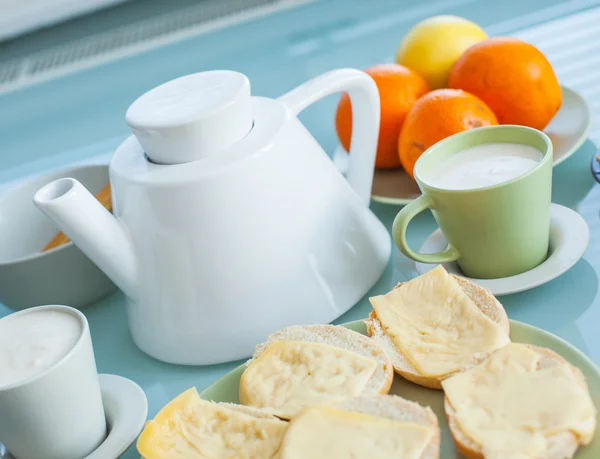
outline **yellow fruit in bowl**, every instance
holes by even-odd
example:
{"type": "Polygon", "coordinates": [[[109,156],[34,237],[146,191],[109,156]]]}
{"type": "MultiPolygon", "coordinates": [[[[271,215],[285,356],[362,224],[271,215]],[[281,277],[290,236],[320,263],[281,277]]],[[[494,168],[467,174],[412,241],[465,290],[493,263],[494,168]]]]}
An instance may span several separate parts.
{"type": "Polygon", "coordinates": [[[396,54],[396,62],[410,68],[423,76],[432,89],[437,89],[447,87],[448,77],[451,68],[464,51],[473,45],[487,38],[486,34],[480,26],[464,18],[449,15],[433,16],[424,20],[412,27],[402,40],[396,54]]]}

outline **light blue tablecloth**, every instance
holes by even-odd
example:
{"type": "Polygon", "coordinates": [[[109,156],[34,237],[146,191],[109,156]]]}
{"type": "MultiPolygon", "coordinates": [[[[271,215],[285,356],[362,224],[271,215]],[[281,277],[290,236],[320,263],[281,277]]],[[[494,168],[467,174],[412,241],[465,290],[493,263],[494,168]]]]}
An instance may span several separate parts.
{"type": "MultiPolygon", "coordinates": [[[[246,73],[251,80],[253,94],[275,97],[307,79],[329,69],[345,66],[363,68],[373,64],[392,60],[399,39],[413,23],[432,14],[453,13],[475,20],[495,34],[508,33],[580,11],[594,11],[595,2],[579,0],[565,2],[528,0],[495,2],[479,0],[444,0],[416,2],[392,0],[360,1],[323,0],[318,2],[205,35],[195,37],[18,91],[0,96],[0,183],[5,183],[69,163],[100,156],[105,158],[128,133],[123,117],[127,106],[144,91],[164,81],[187,73],[216,68],[230,68],[246,73]]],[[[553,201],[579,210],[591,227],[591,242],[585,257],[560,278],[533,290],[501,299],[511,318],[539,326],[568,340],[600,364],[600,300],[597,295],[600,269],[600,246],[598,235],[600,192],[589,172],[589,161],[595,150],[594,143],[589,139],[578,152],[554,170],[553,201]]],[[[128,332],[122,294],[117,293],[84,311],[90,322],[99,372],[119,374],[132,379],[142,386],[148,396],[150,416],[177,394],[194,385],[201,390],[240,362],[206,367],[183,367],[160,363],[141,353],[133,344],[128,332]]],[[[305,111],[300,117],[328,152],[336,147],[333,114],[337,98],[331,97],[305,111]]],[[[416,276],[414,265],[395,249],[387,270],[368,295],[387,292],[394,284],[416,276]]],[[[415,248],[436,228],[430,215],[420,215],[409,228],[409,241],[415,248]]],[[[389,229],[399,207],[373,203],[371,207],[389,229]]],[[[340,319],[338,323],[365,317],[371,308],[365,298],[340,319]]],[[[9,309],[0,304],[0,316],[11,313],[9,309]]],[[[125,457],[137,457],[132,447],[125,457]]]]}

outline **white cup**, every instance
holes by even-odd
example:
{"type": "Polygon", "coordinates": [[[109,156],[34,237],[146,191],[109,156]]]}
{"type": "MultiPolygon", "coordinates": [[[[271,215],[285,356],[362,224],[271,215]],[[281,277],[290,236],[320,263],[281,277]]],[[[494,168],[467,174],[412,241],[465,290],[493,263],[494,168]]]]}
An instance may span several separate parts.
{"type": "Polygon", "coordinates": [[[0,440],[17,459],[80,459],[91,453],[105,440],[107,431],[106,422],[88,322],[82,313],[72,307],[51,305],[32,308],[17,312],[1,319],[0,321],[10,321],[19,316],[34,314],[39,311],[53,311],[70,314],[76,318],[80,325],[81,334],[67,354],[50,367],[21,380],[8,385],[0,386],[0,440]]]}

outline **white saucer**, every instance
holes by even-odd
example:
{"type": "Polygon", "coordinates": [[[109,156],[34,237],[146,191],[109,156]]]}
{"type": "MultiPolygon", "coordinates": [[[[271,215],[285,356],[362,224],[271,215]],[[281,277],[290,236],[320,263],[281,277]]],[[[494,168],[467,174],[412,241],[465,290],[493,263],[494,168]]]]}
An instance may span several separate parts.
{"type": "MultiPolygon", "coordinates": [[[[550,245],[548,258],[543,263],[529,271],[521,274],[504,278],[492,279],[470,279],[487,289],[497,296],[510,294],[528,290],[553,280],[571,268],[583,255],[588,245],[590,236],[588,224],[577,212],[566,207],[556,204],[552,204],[551,209],[550,245]]],[[[420,248],[421,253],[432,253],[444,250],[447,246],[447,242],[440,229],[436,229],[426,240],[420,248]]],[[[451,273],[463,275],[457,263],[452,262],[443,264],[444,268],[451,273]]],[[[417,273],[422,274],[436,267],[431,264],[416,263],[417,273]]]]}
{"type": "Polygon", "coordinates": [[[84,459],[111,459],[120,457],[136,439],[142,430],[146,421],[148,407],[146,395],[142,389],[134,382],[121,376],[105,374],[99,375],[102,396],[109,431],[107,439],[94,451],[84,459]]]}
{"type": "MultiPolygon", "coordinates": [[[[591,110],[583,97],[573,90],[562,86],[563,102],[560,109],[544,131],[551,138],[553,145],[553,166],[558,165],[576,152],[587,138],[592,125],[591,110]]],[[[415,182],[402,168],[386,170],[375,170],[372,191],[372,199],[378,202],[397,205],[405,205],[418,197],[422,194],[415,182]]],[[[334,163],[343,174],[348,168],[348,154],[339,145],[332,157],[334,163]]]]}
{"type": "MultiPolygon", "coordinates": [[[[147,399],[145,393],[137,384],[130,380],[116,375],[100,374],[99,378],[107,423],[109,432],[104,442],[93,452],[84,459],[115,459],[121,456],[135,440],[143,428],[147,417],[147,399]]],[[[0,459],[15,459],[12,455],[0,444],[0,459]]]]}

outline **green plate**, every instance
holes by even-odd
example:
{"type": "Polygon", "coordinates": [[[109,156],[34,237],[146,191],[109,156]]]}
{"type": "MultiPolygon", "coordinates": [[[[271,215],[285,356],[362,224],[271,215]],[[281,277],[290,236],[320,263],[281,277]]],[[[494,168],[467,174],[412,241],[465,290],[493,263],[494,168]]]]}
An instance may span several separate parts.
{"type": "MultiPolygon", "coordinates": [[[[585,376],[595,405],[600,408],[600,371],[591,360],[580,351],[559,337],[538,328],[519,322],[511,320],[510,325],[511,332],[510,337],[513,342],[527,343],[552,349],[572,364],[580,369],[585,376]]],[[[436,414],[440,423],[442,438],[440,459],[460,458],[457,452],[448,428],[443,407],[443,395],[442,391],[427,389],[409,382],[396,375],[390,393],[398,395],[426,406],[430,406],[436,414]]],[[[238,403],[239,381],[244,368],[242,365],[220,379],[200,394],[203,399],[221,402],[229,402],[238,403]]],[[[579,450],[575,457],[577,459],[600,459],[600,434],[597,434],[590,445],[579,450]]],[[[366,335],[366,328],[362,320],[343,324],[343,326],[366,335]]],[[[597,421],[600,426],[600,414],[597,421]]]]}

